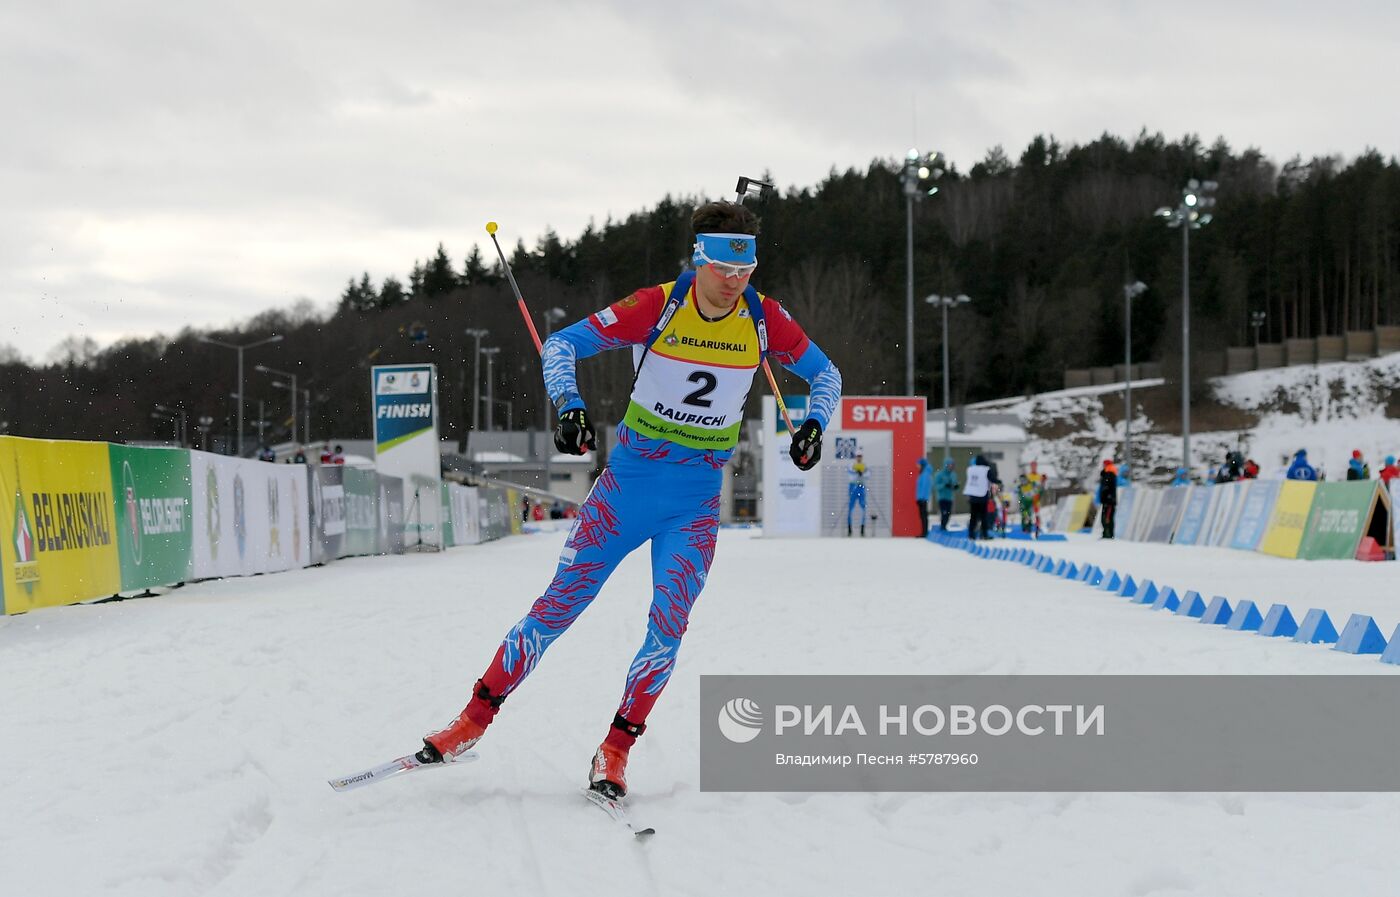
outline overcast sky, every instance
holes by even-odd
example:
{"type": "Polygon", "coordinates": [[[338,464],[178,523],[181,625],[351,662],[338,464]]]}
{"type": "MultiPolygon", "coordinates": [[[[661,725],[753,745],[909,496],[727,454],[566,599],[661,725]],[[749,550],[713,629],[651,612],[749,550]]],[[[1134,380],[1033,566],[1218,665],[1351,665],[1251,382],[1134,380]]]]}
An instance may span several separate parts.
{"type": "Polygon", "coordinates": [[[399,276],[442,241],[459,264],[491,218],[507,241],[533,243],[547,226],[570,239],[588,223],[640,209],[667,194],[723,194],[739,175],[773,171],[781,187],[815,184],[830,170],[896,156],[912,145],[945,151],[963,171],[998,143],[1014,156],[1038,132],[1079,143],[1108,131],[1131,138],[1141,128],[1259,147],[1272,158],[1400,150],[1400,14],[1391,3],[997,2],[596,2],[268,2],[3,0],[0,4],[0,340],[41,361],[66,334],[89,335],[105,345],[118,337],[229,323],[304,296],[328,306],[352,272],[399,276]]]}

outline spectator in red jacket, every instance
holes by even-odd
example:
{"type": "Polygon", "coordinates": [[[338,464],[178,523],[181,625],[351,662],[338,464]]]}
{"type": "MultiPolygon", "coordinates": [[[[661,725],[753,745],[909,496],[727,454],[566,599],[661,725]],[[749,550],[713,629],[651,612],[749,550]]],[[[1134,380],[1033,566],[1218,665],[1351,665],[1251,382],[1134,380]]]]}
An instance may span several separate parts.
{"type": "Polygon", "coordinates": [[[1260,468],[1256,461],[1251,458],[1246,461],[1243,470],[1243,477],[1247,479],[1257,479],[1260,472],[1260,468]]]}
{"type": "Polygon", "coordinates": [[[1391,481],[1400,475],[1400,467],[1397,467],[1394,455],[1385,457],[1385,464],[1379,473],[1379,477],[1382,483],[1388,488],[1391,481]]]}

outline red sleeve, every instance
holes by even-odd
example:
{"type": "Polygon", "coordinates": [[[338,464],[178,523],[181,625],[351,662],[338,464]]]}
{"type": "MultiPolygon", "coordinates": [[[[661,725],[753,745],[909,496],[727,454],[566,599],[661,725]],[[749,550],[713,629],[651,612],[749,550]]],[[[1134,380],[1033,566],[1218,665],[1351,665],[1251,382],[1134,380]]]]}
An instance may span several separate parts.
{"type": "Polygon", "coordinates": [[[660,317],[665,297],[662,286],[657,285],[640,289],[591,316],[589,321],[605,338],[631,344],[639,344],[645,341],[660,317]]]}
{"type": "Polygon", "coordinates": [[[768,333],[769,352],[779,364],[790,365],[802,356],[810,342],[802,328],[778,302],[770,297],[763,296],[764,319],[768,333]]]}

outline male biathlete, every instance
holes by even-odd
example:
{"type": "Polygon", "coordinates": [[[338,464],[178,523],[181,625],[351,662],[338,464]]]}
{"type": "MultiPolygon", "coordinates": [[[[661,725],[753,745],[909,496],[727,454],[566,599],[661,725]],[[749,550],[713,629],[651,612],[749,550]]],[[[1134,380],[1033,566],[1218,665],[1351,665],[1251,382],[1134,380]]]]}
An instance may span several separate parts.
{"type": "Polygon", "coordinates": [[[809,416],[793,435],[789,453],[797,467],[809,471],[819,460],[822,434],[836,408],[842,387],[839,370],[778,303],[748,286],[756,264],[757,216],[740,204],[711,201],[693,213],[695,270],[670,283],[644,288],[552,336],[543,346],[544,380],[559,415],[554,438],[559,450],[577,455],[595,447],[595,433],[576,384],[576,360],[607,350],[641,346],[630,402],[606,466],[579,511],[549,587],[505,637],[461,714],[444,729],[425,736],[422,762],[454,761],[477,743],[505,701],[536,666],[546,649],[579,617],[623,558],[646,541],[652,542],[653,594],[645,639],[628,672],[620,704],[589,771],[589,787],[615,799],[625,794],[628,755],[673,669],[691,610],[703,587],[716,549],[722,469],[738,441],[746,398],[765,352],[810,384],[809,416]]]}
{"type": "Polygon", "coordinates": [[[848,536],[852,536],[852,517],[854,509],[858,503],[860,509],[860,536],[865,537],[866,515],[866,484],[865,479],[868,469],[863,460],[863,454],[858,452],[852,465],[847,469],[848,477],[848,511],[847,524],[848,536]]]}

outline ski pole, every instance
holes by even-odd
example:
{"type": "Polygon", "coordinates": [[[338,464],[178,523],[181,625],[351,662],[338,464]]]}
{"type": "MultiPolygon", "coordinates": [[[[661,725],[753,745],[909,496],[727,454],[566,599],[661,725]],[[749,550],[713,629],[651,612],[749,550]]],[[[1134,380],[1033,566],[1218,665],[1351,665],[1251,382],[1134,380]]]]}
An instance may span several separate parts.
{"type": "Polygon", "coordinates": [[[790,433],[795,435],[796,429],[793,424],[768,360],[764,358],[762,362],[762,366],[769,382],[778,407],[790,433]]]}
{"type": "Polygon", "coordinates": [[[491,221],[486,224],[486,229],[492,240],[510,285],[518,302],[519,309],[524,319],[538,353],[542,355],[542,344],[536,328],[508,262],[505,257],[496,236],[498,227],[497,222],[491,221]]]}
{"type": "MultiPolygon", "coordinates": [[[[747,177],[741,176],[737,180],[735,203],[742,205],[746,197],[753,195],[763,196],[765,190],[773,190],[773,185],[769,183],[747,177]]],[[[796,432],[775,377],[766,356],[762,361],[762,366],[783,419],[791,435],[796,432]]]]}

